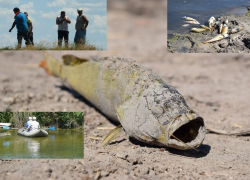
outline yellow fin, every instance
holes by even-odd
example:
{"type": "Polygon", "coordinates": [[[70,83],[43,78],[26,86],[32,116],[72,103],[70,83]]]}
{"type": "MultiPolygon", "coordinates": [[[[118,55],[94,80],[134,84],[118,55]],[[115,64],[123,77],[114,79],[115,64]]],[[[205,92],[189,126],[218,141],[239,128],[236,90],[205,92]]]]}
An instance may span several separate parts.
{"type": "Polygon", "coordinates": [[[122,125],[120,125],[118,126],[109,132],[102,142],[102,146],[106,146],[110,141],[114,139],[121,133],[123,129],[122,125]]]}
{"type": "Polygon", "coordinates": [[[69,65],[73,66],[81,64],[81,63],[89,61],[88,59],[83,58],[79,58],[75,56],[71,55],[63,55],[62,58],[65,65],[69,65]]]}

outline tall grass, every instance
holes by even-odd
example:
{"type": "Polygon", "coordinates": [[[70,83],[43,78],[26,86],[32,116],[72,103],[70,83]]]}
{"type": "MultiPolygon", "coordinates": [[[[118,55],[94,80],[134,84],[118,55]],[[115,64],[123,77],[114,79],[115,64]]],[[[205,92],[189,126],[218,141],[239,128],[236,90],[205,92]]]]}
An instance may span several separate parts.
{"type": "Polygon", "coordinates": [[[56,41],[51,42],[47,41],[41,41],[38,43],[33,44],[35,45],[27,45],[29,46],[24,45],[23,47],[23,44],[21,49],[19,49],[17,48],[17,44],[10,46],[0,47],[0,50],[104,50],[92,44],[87,41],[86,42],[85,44],[75,44],[74,42],[70,42],[68,43],[68,47],[65,47],[64,45],[61,47],[58,46],[58,42],[56,41]]]}

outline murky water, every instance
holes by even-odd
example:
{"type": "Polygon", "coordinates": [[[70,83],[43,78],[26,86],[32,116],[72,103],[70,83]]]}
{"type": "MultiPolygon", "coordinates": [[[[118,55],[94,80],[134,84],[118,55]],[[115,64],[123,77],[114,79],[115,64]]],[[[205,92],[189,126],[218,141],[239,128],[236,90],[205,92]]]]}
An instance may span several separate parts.
{"type": "Polygon", "coordinates": [[[43,158],[48,159],[50,158],[55,159],[57,158],[62,159],[83,158],[83,151],[84,147],[83,142],[84,142],[83,137],[83,130],[66,130],[62,129],[52,130],[45,130],[50,134],[46,137],[39,137],[29,138],[17,135],[17,130],[4,130],[0,129],[0,159],[12,159],[35,158],[43,158]]]}
{"type": "Polygon", "coordinates": [[[221,15],[227,15],[231,14],[236,15],[240,15],[244,14],[248,11],[247,10],[246,6],[250,6],[250,1],[248,0],[168,0],[167,18],[168,24],[168,34],[181,33],[188,33],[192,27],[196,27],[198,25],[190,25],[187,27],[183,27],[182,25],[187,23],[184,23],[185,19],[181,18],[184,16],[191,17],[197,20],[202,24],[204,24],[212,15],[216,18],[221,15]]]}

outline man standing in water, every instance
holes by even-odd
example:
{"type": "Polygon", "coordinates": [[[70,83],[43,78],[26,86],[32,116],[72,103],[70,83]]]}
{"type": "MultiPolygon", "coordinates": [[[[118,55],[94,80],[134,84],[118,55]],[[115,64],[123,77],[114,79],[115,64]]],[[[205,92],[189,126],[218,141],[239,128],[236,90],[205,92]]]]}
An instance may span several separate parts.
{"type": "Polygon", "coordinates": [[[71,22],[69,18],[65,15],[65,11],[61,11],[61,16],[58,16],[56,20],[56,24],[58,25],[58,46],[61,47],[62,47],[62,40],[64,37],[65,46],[67,49],[68,45],[68,37],[69,33],[68,28],[68,24],[72,23],[71,22]]]}
{"type": "MultiPolygon", "coordinates": [[[[28,30],[28,37],[30,40],[32,44],[33,45],[34,45],[33,40],[33,27],[32,22],[28,17],[28,13],[26,12],[23,13],[26,15],[29,32],[28,30]]],[[[27,46],[27,41],[26,44],[27,46]]]]}
{"type": "Polygon", "coordinates": [[[36,130],[40,129],[40,127],[39,122],[36,121],[36,117],[33,117],[33,121],[29,124],[28,131],[36,130]]]}
{"type": "Polygon", "coordinates": [[[83,9],[82,8],[78,8],[77,10],[78,14],[76,21],[75,27],[76,31],[74,41],[77,44],[85,44],[86,34],[86,29],[88,25],[89,21],[86,16],[81,13],[83,13],[83,9]]]}
{"type": "Polygon", "coordinates": [[[28,27],[26,15],[24,13],[20,12],[20,9],[16,7],[13,10],[13,11],[15,15],[14,19],[15,19],[10,30],[9,31],[10,33],[15,26],[16,26],[17,30],[18,47],[16,48],[20,49],[21,47],[22,42],[22,38],[24,38],[27,43],[27,45],[30,45],[31,43],[30,39],[28,37],[28,29],[29,31],[28,27]]]}

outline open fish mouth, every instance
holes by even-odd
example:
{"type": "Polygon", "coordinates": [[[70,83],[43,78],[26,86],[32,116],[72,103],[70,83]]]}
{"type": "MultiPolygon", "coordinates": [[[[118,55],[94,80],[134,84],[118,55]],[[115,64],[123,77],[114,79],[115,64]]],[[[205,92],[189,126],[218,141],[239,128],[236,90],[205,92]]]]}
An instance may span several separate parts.
{"type": "Polygon", "coordinates": [[[170,130],[171,134],[169,139],[168,141],[168,145],[171,147],[183,150],[186,149],[192,149],[199,146],[203,141],[205,137],[206,128],[205,127],[204,122],[202,117],[196,117],[196,118],[189,121],[185,121],[179,126],[170,130]]]}

